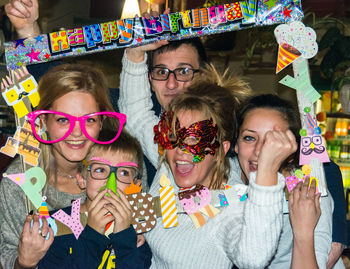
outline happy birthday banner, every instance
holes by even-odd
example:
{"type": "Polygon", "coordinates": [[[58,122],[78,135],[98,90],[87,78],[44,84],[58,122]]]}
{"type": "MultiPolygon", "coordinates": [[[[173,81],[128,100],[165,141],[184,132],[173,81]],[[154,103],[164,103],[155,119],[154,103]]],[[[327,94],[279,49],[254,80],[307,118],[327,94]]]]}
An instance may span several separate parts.
{"type": "Polygon", "coordinates": [[[148,19],[144,17],[118,20],[60,31],[5,43],[5,56],[8,69],[15,69],[25,65],[41,63],[65,57],[82,55],[101,51],[142,45],[162,40],[177,40],[232,31],[259,26],[290,22],[302,19],[303,15],[300,0],[249,0],[214,6],[189,10],[152,17],[148,19]]]}

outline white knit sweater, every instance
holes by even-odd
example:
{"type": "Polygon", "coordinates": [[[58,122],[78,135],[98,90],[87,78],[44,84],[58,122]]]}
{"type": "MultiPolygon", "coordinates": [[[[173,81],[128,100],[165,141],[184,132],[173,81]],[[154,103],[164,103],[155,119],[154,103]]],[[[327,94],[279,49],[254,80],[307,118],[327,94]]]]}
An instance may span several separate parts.
{"type": "MultiPolygon", "coordinates": [[[[127,115],[127,121],[126,128],[135,136],[139,139],[145,154],[156,168],[158,165],[158,158],[157,145],[153,143],[153,126],[157,124],[159,120],[152,110],[152,105],[150,87],[147,72],[146,58],[142,63],[135,63],[128,61],[125,53],[122,61],[123,65],[121,76],[119,107],[121,112],[127,115]]],[[[315,230],[315,249],[317,261],[320,268],[325,268],[331,245],[333,199],[329,196],[322,198],[321,203],[322,214],[315,230]]],[[[283,230],[279,242],[277,251],[268,268],[290,268],[293,240],[293,236],[288,213],[283,214],[283,230]]],[[[236,173],[231,179],[233,184],[241,184],[240,173],[240,168],[235,158],[231,167],[231,174],[236,173]]],[[[158,182],[157,175],[152,186],[151,193],[153,194],[158,192],[158,182]]],[[[169,178],[172,178],[171,173],[163,167],[161,167],[169,178]]],[[[188,244],[187,239],[185,245],[188,244]]],[[[221,268],[217,266],[213,268],[221,268]]]]}
{"type": "MultiPolygon", "coordinates": [[[[238,198],[227,207],[220,207],[221,212],[211,220],[206,217],[207,223],[198,229],[195,228],[189,216],[185,214],[178,214],[178,226],[174,228],[164,229],[161,218],[158,218],[156,227],[146,235],[146,239],[151,248],[153,256],[151,268],[221,268],[232,268],[234,263],[240,268],[264,268],[275,253],[282,226],[282,205],[284,181],[283,175],[279,175],[279,181],[278,185],[266,187],[255,184],[255,173],[251,173],[251,183],[248,188],[248,199],[242,202],[238,198]]],[[[150,190],[152,196],[159,196],[159,176],[168,170],[164,162],[157,173],[150,190]]],[[[233,178],[238,176],[239,167],[232,167],[228,184],[233,185],[233,178]]],[[[172,186],[176,186],[171,176],[172,186]]],[[[235,165],[232,159],[230,165],[235,165]]],[[[176,193],[179,188],[175,188],[176,193]]]]}
{"type": "Polygon", "coordinates": [[[148,71],[146,63],[147,59],[147,54],[145,54],[145,60],[141,63],[134,63],[126,59],[126,54],[125,52],[122,61],[123,66],[120,78],[120,94],[118,104],[120,112],[126,114],[127,118],[127,123],[125,127],[128,131],[140,141],[145,156],[147,157],[154,167],[158,167],[158,146],[153,142],[154,134],[153,129],[154,125],[158,124],[159,120],[152,109],[153,105],[151,98],[150,84],[148,78],[148,71]]]}

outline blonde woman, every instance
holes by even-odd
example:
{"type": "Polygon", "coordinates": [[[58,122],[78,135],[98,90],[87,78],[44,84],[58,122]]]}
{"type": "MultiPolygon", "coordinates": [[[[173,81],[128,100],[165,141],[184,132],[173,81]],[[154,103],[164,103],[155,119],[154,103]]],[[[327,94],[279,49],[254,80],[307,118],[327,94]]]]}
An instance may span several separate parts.
{"type": "MultiPolygon", "coordinates": [[[[33,133],[41,143],[41,154],[40,165],[44,170],[47,176],[47,183],[42,192],[47,198],[46,202],[49,210],[71,206],[71,201],[80,198],[85,199],[85,192],[78,187],[76,179],[80,162],[84,159],[93,144],[97,141],[100,130],[104,127],[113,129],[117,137],[124,123],[120,114],[114,112],[108,98],[108,90],[102,73],[90,67],[79,65],[62,65],[52,69],[42,77],[39,83],[39,92],[41,99],[36,111],[29,114],[30,121],[40,120],[46,128],[46,136],[39,136],[34,128],[33,133]]],[[[41,259],[46,252],[50,244],[50,240],[44,240],[49,230],[45,220],[41,234],[29,231],[31,216],[27,216],[25,203],[26,198],[24,192],[14,183],[5,177],[0,184],[0,209],[1,239],[0,257],[3,268],[35,267],[37,262],[41,259]],[[23,224],[26,220],[26,224],[22,232],[23,224]]],[[[18,157],[5,172],[8,174],[23,173],[18,157]]],[[[34,227],[38,227],[38,216],[34,216],[34,227]]],[[[101,141],[105,143],[109,141],[101,141]]]]}
{"type": "MultiPolygon", "coordinates": [[[[231,268],[235,264],[241,268],[263,268],[271,258],[275,251],[282,225],[282,211],[283,177],[274,170],[272,164],[280,163],[298,148],[292,132],[287,132],[283,137],[275,133],[267,139],[262,149],[264,157],[259,159],[259,170],[251,175],[251,183],[248,189],[248,199],[244,201],[239,201],[238,196],[236,201],[225,208],[220,208],[221,212],[212,219],[205,219],[207,223],[197,230],[187,214],[178,214],[178,226],[170,229],[164,229],[161,220],[158,220],[156,227],[146,235],[146,239],[152,250],[152,268],[231,268]]],[[[234,78],[230,78],[228,74],[220,76],[213,67],[208,67],[198,79],[196,79],[186,92],[176,97],[171,103],[169,109],[162,117],[159,123],[155,128],[155,140],[163,153],[163,161],[151,188],[150,193],[155,197],[159,192],[159,176],[164,172],[170,171],[173,178],[172,183],[177,192],[182,192],[184,188],[194,192],[199,188],[218,189],[224,189],[224,184],[233,185],[234,178],[239,177],[239,167],[232,167],[233,162],[227,154],[231,146],[230,142],[235,136],[237,131],[236,122],[236,113],[241,103],[249,93],[249,87],[243,82],[234,78]]],[[[191,197],[193,193],[185,193],[191,197]]]]}

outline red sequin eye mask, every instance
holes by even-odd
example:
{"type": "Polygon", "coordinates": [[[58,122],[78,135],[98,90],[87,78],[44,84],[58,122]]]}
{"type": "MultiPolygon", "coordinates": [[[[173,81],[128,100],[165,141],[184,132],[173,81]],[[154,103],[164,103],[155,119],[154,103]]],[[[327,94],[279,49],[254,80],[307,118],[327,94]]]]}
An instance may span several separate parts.
{"type": "Polygon", "coordinates": [[[193,162],[201,162],[207,154],[215,155],[215,150],[220,145],[216,138],[217,130],[217,125],[214,126],[212,119],[195,122],[187,128],[179,128],[179,123],[177,118],[175,124],[175,134],[171,125],[173,116],[173,112],[163,113],[163,114],[159,123],[154,128],[154,134],[155,132],[154,140],[158,145],[159,154],[163,154],[164,149],[173,149],[178,147],[185,152],[193,155],[193,162]]]}

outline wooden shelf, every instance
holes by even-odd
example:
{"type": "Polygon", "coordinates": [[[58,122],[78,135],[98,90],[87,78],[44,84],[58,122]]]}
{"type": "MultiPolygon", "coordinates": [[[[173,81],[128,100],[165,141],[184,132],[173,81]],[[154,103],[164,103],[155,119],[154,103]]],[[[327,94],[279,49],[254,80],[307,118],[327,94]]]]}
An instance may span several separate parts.
{"type": "Polygon", "coordinates": [[[346,118],[350,119],[350,114],[348,114],[340,112],[335,112],[337,113],[329,113],[325,114],[328,116],[326,117],[333,118],[346,118]]]}
{"type": "Polygon", "coordinates": [[[350,162],[342,162],[342,160],[341,159],[337,159],[333,161],[340,167],[350,167],[350,162]]]}

